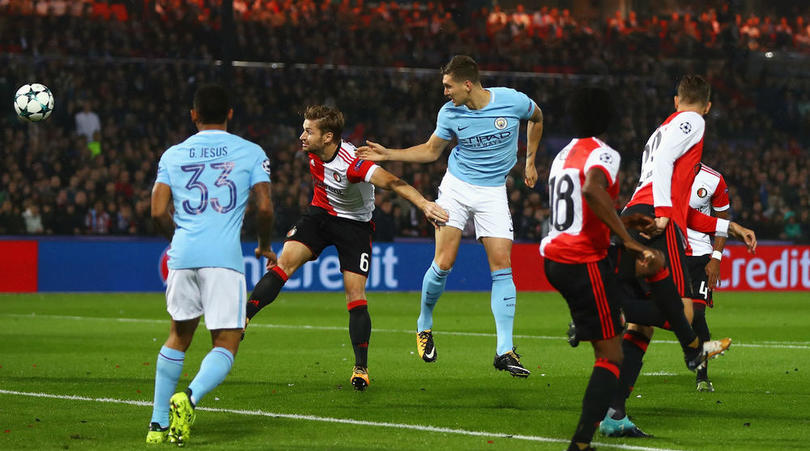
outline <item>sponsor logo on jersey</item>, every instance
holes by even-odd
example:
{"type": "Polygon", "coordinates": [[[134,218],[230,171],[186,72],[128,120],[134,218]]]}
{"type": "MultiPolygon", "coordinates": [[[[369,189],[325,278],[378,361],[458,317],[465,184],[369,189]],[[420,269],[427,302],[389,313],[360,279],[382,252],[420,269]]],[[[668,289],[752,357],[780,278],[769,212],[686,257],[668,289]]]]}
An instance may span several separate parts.
{"type": "Polygon", "coordinates": [[[503,130],[507,127],[508,123],[507,119],[502,117],[498,117],[494,122],[494,126],[499,130],[503,130]]]}
{"type": "Polygon", "coordinates": [[[698,197],[703,198],[704,198],[708,195],[708,191],[703,187],[702,187],[698,189],[697,192],[698,197]]]}
{"type": "Polygon", "coordinates": [[[459,139],[459,144],[466,147],[475,148],[486,148],[501,145],[509,139],[512,134],[512,131],[504,131],[492,134],[459,139]]]}
{"type": "Polygon", "coordinates": [[[340,182],[341,182],[341,177],[339,173],[335,172],[333,172],[333,177],[335,181],[340,182]]]}
{"type": "Polygon", "coordinates": [[[687,121],[683,122],[679,125],[680,130],[685,134],[689,134],[692,130],[692,126],[690,122],[687,121]]]}
{"type": "Polygon", "coordinates": [[[457,125],[458,131],[461,131],[469,127],[469,125],[467,125],[463,127],[459,125],[458,127],[457,125]]]}
{"type": "Polygon", "coordinates": [[[297,231],[297,229],[296,227],[292,227],[287,233],[286,235],[288,238],[293,236],[297,231]]]}

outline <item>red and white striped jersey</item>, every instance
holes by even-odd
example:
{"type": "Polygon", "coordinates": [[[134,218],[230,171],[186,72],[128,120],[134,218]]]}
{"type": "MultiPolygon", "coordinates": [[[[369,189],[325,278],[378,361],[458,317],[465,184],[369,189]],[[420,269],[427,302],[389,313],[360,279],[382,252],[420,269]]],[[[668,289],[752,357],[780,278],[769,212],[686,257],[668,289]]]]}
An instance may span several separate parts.
{"type": "MultiPolygon", "coordinates": [[[[700,170],[696,176],[691,188],[690,207],[697,210],[706,215],[711,215],[713,211],[724,211],[730,208],[727,185],[722,175],[704,164],[701,164],[700,170]]],[[[714,250],[709,235],[689,228],[688,233],[689,244],[692,249],[692,255],[698,256],[709,254],[714,250]]]]}
{"type": "Polygon", "coordinates": [[[603,171],[608,182],[607,191],[615,201],[619,192],[619,184],[617,179],[621,158],[619,153],[597,138],[573,139],[554,159],[549,174],[549,202],[551,213],[549,234],[542,240],[540,247],[541,255],[556,262],[574,264],[595,262],[605,258],[610,242],[610,230],[589,208],[582,194],[587,172],[592,168],[598,168],[603,171]]]}
{"type": "Polygon", "coordinates": [[[310,153],[310,171],[313,179],[314,191],[311,205],[322,208],[332,215],[364,222],[370,221],[374,207],[374,185],[368,182],[378,166],[372,162],[357,158],[355,154],[356,148],[350,143],[342,142],[331,161],[324,162],[318,157],[310,153]]]}
{"type": "Polygon", "coordinates": [[[690,188],[699,169],[700,161],[702,157],[705,122],[700,114],[689,111],[675,112],[664,121],[649,139],[644,149],[640,179],[639,183],[627,207],[639,204],[654,205],[656,217],[669,217],[681,230],[685,237],[686,233],[690,188]]]}

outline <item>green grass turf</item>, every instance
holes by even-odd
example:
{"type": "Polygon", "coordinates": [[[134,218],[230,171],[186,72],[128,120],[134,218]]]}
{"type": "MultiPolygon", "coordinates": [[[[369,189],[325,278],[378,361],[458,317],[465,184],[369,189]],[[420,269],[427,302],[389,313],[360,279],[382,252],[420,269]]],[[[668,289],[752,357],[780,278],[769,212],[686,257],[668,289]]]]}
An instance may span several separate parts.
{"type": "MultiPolygon", "coordinates": [[[[370,350],[371,387],[365,392],[354,392],[348,382],[353,362],[342,293],[285,293],[252,322],[228,379],[202,401],[199,407],[307,415],[551,438],[557,443],[490,436],[468,436],[450,433],[199,410],[189,447],[213,449],[564,449],[575,427],[593,358],[587,342],[572,350],[563,339],[569,315],[562,299],[553,293],[520,293],[514,340],[533,376],[522,381],[492,369],[495,341],[488,293],[445,293],[436,310],[434,327],[439,361],[426,365],[414,353],[418,295],[413,293],[372,293],[369,297],[374,330],[370,350]]],[[[594,438],[600,449],[615,449],[612,445],[695,450],[777,450],[810,448],[810,341],[807,324],[810,311],[808,293],[717,293],[717,307],[708,314],[714,336],[733,336],[735,344],[728,354],[709,365],[716,393],[695,393],[694,375],[686,370],[673,334],[659,330],[648,355],[629,408],[638,425],[656,437],[645,440],[594,438]]],[[[156,354],[169,330],[162,294],[37,294],[0,296],[0,390],[151,402],[156,354]]],[[[0,449],[142,449],[151,406],[34,397],[0,392],[0,449]]],[[[191,381],[211,343],[207,332],[202,326],[188,353],[180,390],[191,381]]]]}

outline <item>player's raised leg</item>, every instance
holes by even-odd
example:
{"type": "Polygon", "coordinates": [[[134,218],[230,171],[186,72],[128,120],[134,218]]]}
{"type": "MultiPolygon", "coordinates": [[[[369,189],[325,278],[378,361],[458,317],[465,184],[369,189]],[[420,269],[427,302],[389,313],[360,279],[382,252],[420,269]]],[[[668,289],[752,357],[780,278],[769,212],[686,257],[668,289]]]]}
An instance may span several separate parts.
{"type": "Polygon", "coordinates": [[[448,276],[456,259],[462,235],[461,229],[449,225],[435,230],[436,244],[434,260],[424,275],[422,287],[420,306],[420,314],[417,321],[417,349],[420,357],[426,362],[432,362],[436,360],[436,350],[432,335],[433,319],[433,311],[439,298],[443,294],[448,276]]]}
{"type": "Polygon", "coordinates": [[[309,247],[297,241],[288,240],[285,243],[276,265],[269,268],[256,285],[250,296],[246,309],[246,325],[262,309],[274,301],[290,276],[305,263],[314,257],[309,247]]]}

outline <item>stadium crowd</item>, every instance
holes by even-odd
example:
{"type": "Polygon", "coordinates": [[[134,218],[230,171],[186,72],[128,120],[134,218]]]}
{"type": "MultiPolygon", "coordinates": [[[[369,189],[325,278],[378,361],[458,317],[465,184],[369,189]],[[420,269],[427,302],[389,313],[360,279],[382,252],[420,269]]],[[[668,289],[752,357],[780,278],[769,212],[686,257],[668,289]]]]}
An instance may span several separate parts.
{"type": "MultiPolygon", "coordinates": [[[[510,86],[529,94],[544,110],[546,131],[537,160],[540,181],[547,179],[550,158],[567,143],[568,125],[561,121],[565,93],[581,83],[597,82],[610,89],[618,102],[619,116],[606,141],[624,153],[622,203],[628,199],[638,177],[638,158],[649,135],[672,111],[672,90],[677,77],[688,70],[706,74],[714,87],[713,108],[707,120],[705,162],[727,176],[734,218],[758,231],[760,238],[810,242],[810,79],[783,63],[741,65],[740,55],[765,48],[804,49],[799,22],[790,25],[792,40],[758,36],[757,47],[741,38],[731,44],[723,25],[707,27],[691,44],[678,45],[703,15],[639,19],[615,17],[602,27],[592,27],[552,8],[540,9],[540,17],[554,17],[545,31],[533,25],[515,28],[520,11],[509,12],[506,23],[491,24],[496,9],[471,13],[463,29],[453,23],[457,14],[437,4],[333,3],[293,2],[245,2],[233,1],[238,10],[235,58],[317,64],[233,68],[235,112],[231,130],[261,144],[271,156],[277,236],[282,237],[311,199],[311,182],[298,139],[304,107],[317,102],[340,107],[348,118],[344,139],[360,145],[368,138],[394,147],[420,143],[433,132],[437,108],[444,102],[437,70],[396,70],[401,66],[425,66],[435,69],[455,53],[471,53],[491,69],[517,71],[486,74],[484,86],[510,86]],[[317,67],[321,63],[351,63],[378,68],[317,67]],[[324,31],[324,16],[335,13],[334,31],[324,31]],[[433,16],[446,18],[440,26],[430,26],[433,16]],[[427,25],[414,25],[417,11],[427,25]],[[612,58],[613,52],[625,52],[630,58],[612,58]],[[559,72],[598,74],[593,76],[563,75],[559,72]]],[[[156,2],[163,8],[123,9],[86,1],[80,11],[73,2],[0,1],[0,98],[10,99],[18,86],[37,79],[57,93],[54,116],[43,124],[23,124],[9,111],[0,117],[0,234],[150,235],[149,200],[157,162],[163,150],[194,132],[187,113],[194,86],[219,77],[210,60],[219,57],[217,10],[206,1],[156,2]],[[22,36],[22,29],[38,31],[22,36]],[[26,26],[5,26],[13,21],[26,26]]],[[[520,162],[507,181],[517,240],[538,241],[547,233],[548,199],[545,185],[524,187],[520,162]]],[[[377,195],[377,240],[433,235],[420,213],[388,192],[377,195]]],[[[446,155],[434,165],[382,163],[427,195],[434,197],[446,164],[446,155]]],[[[723,17],[723,11],[706,11],[708,19],[723,17]]],[[[538,12],[524,11],[533,21],[538,12]]]]}
{"type": "MultiPolygon", "coordinates": [[[[520,5],[513,11],[503,11],[497,6],[472,11],[462,8],[462,2],[388,2],[289,0],[250,1],[234,0],[236,23],[230,58],[239,60],[375,66],[436,67],[443,63],[448,47],[462,54],[478,55],[482,69],[563,73],[638,73],[640,57],[718,57],[732,52],[743,59],[748,51],[781,50],[810,53],[810,16],[783,17],[750,15],[745,17],[729,10],[727,6],[640,17],[632,10],[625,16],[618,12],[603,23],[574,18],[569,11],[546,7],[531,11],[520,5]]],[[[37,0],[0,0],[0,50],[6,52],[51,55],[222,59],[226,40],[213,33],[223,25],[218,0],[93,1],[37,0]]]]}

